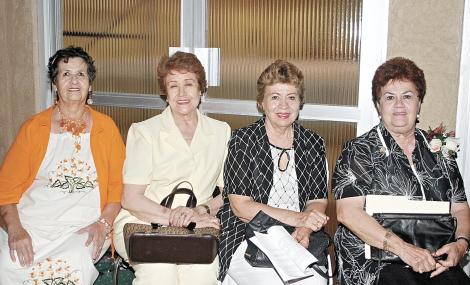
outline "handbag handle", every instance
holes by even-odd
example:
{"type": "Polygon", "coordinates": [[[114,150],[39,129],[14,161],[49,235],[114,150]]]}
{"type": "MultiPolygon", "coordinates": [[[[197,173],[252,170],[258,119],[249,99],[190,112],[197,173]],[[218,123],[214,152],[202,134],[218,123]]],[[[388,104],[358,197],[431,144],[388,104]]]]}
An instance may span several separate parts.
{"type": "Polygon", "coordinates": [[[197,199],[193,191],[193,187],[191,183],[187,181],[183,181],[179,183],[173,188],[173,189],[171,193],[162,200],[161,205],[167,208],[171,208],[173,203],[174,197],[177,194],[184,194],[189,195],[186,205],[186,207],[193,208],[195,207],[197,203],[197,199]],[[186,183],[190,185],[191,189],[187,188],[179,188],[179,186],[184,183],[186,183]]]}
{"type": "MultiPolygon", "coordinates": [[[[193,191],[193,187],[191,183],[187,181],[182,181],[175,186],[170,194],[165,197],[160,204],[161,205],[167,208],[171,208],[172,206],[173,201],[176,194],[185,194],[189,195],[186,205],[186,207],[193,208],[195,207],[197,203],[197,199],[193,191]],[[191,189],[187,188],[179,188],[179,186],[184,183],[186,183],[190,185],[191,189]]],[[[191,221],[186,228],[191,231],[193,231],[196,225],[196,223],[192,222],[191,221]]],[[[153,230],[157,229],[162,226],[160,225],[162,224],[155,223],[151,223],[151,226],[153,230]]]]}

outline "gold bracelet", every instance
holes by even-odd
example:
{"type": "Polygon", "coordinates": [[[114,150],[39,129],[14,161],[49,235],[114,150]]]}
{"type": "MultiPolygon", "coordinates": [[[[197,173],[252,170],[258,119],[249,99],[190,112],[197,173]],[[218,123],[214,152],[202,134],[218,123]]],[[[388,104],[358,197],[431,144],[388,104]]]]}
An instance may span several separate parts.
{"type": "Polygon", "coordinates": [[[109,239],[111,235],[111,233],[113,229],[112,225],[104,218],[102,218],[97,221],[97,222],[103,224],[105,226],[106,234],[106,239],[109,239]]]}
{"type": "Polygon", "coordinates": [[[389,246],[388,242],[390,237],[392,236],[392,232],[389,230],[387,230],[383,240],[383,250],[387,252],[389,251],[389,246]]]}
{"type": "Polygon", "coordinates": [[[202,205],[198,205],[204,208],[207,214],[210,214],[210,210],[209,206],[205,205],[206,204],[200,204],[202,205]]]}

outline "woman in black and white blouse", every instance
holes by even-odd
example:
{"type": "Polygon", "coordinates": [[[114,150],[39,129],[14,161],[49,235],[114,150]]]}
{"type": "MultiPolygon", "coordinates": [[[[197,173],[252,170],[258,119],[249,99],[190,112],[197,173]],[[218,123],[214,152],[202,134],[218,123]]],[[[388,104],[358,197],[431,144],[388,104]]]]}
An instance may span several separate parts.
{"type": "Polygon", "coordinates": [[[392,58],[377,69],[372,84],[373,101],[381,119],[381,123],[365,134],[346,143],[336,166],[333,178],[333,189],[336,200],[338,220],[340,224],[335,235],[335,244],[338,258],[339,284],[350,285],[374,284],[377,278],[378,266],[376,261],[364,259],[364,243],[382,249],[385,243],[388,250],[399,256],[408,266],[387,263],[380,271],[380,284],[470,284],[470,280],[457,265],[468,249],[468,239],[470,235],[470,214],[461,177],[455,160],[451,158],[444,158],[431,151],[424,132],[415,127],[426,90],[426,84],[423,72],[410,60],[402,58],[392,58]],[[451,201],[451,214],[459,221],[456,233],[457,240],[444,246],[434,253],[407,243],[394,234],[391,234],[364,211],[365,195],[393,195],[423,198],[428,201],[451,201]],[[436,261],[435,256],[448,254],[445,260],[436,261]]]}
{"type": "Polygon", "coordinates": [[[246,248],[245,233],[246,225],[260,210],[280,221],[296,228],[292,235],[303,247],[308,247],[310,233],[321,229],[329,219],[325,214],[327,203],[327,174],[324,141],[320,136],[300,126],[296,121],[299,111],[303,104],[303,76],[300,70],[289,62],[278,60],[265,69],[258,79],[257,87],[258,91],[257,102],[264,115],[260,120],[249,126],[235,131],[229,143],[229,148],[224,170],[224,204],[218,215],[221,222],[220,250],[219,254],[221,265],[219,278],[224,284],[242,284],[231,278],[231,270],[241,270],[234,263],[247,266],[243,272],[249,271],[263,280],[263,284],[283,284],[273,269],[259,268],[250,268],[242,256],[246,248]]]}

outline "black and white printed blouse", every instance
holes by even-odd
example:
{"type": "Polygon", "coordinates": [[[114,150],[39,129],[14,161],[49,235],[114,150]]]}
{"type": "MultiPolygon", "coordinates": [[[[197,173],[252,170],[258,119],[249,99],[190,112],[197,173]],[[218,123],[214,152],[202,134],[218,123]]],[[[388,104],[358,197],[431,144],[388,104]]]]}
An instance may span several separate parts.
{"type": "MultiPolygon", "coordinates": [[[[380,124],[365,134],[346,143],[340,157],[337,162],[333,176],[333,192],[336,199],[359,196],[373,195],[397,195],[422,198],[424,194],[426,200],[439,201],[464,202],[466,198],[462,179],[456,161],[452,159],[445,159],[431,152],[425,137],[426,133],[420,129],[415,129],[416,146],[412,154],[415,173],[405,154],[381,122],[380,124]]],[[[366,260],[364,254],[364,243],[346,227],[340,224],[336,232],[334,240],[337,254],[337,264],[339,271],[338,282],[342,285],[362,285],[373,284],[377,274],[377,262],[370,260],[366,260]]]]}
{"type": "MultiPolygon", "coordinates": [[[[245,223],[235,216],[230,207],[228,195],[233,194],[249,196],[256,202],[267,204],[273,184],[273,177],[274,165],[270,146],[265,128],[265,117],[247,127],[235,130],[229,142],[228,153],[224,168],[224,188],[223,195],[224,203],[217,216],[221,223],[221,229],[219,249],[220,269],[219,280],[223,281],[230,264],[232,256],[245,237],[245,223]]],[[[298,184],[299,206],[300,211],[304,210],[308,200],[327,199],[327,173],[324,142],[321,137],[309,130],[304,128],[295,122],[293,125],[294,129],[294,140],[293,145],[294,149],[295,169],[298,184]]]]}

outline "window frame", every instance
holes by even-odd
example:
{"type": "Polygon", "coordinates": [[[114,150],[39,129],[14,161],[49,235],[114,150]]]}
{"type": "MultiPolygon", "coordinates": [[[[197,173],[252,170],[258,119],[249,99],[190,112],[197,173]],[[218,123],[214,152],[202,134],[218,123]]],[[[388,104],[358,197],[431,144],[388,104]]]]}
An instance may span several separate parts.
{"type": "MultiPolygon", "coordinates": [[[[305,104],[299,118],[303,120],[312,120],[350,122],[357,123],[357,134],[359,135],[365,132],[378,122],[377,116],[372,102],[370,93],[372,76],[376,68],[386,59],[387,47],[388,17],[389,0],[363,0],[363,13],[361,37],[360,72],[359,81],[358,106],[345,106],[310,104],[305,104]]],[[[197,48],[207,48],[207,42],[208,0],[181,0],[181,25],[180,42],[182,47],[197,48]]],[[[55,0],[47,1],[41,0],[43,25],[43,49],[44,61],[47,66],[47,60],[54,52],[62,47],[61,0],[55,0]]],[[[164,109],[167,103],[158,96],[146,94],[140,94],[105,92],[94,92],[94,102],[98,105],[135,108],[164,109]]],[[[204,95],[201,102],[200,111],[206,113],[258,116],[260,115],[256,108],[256,100],[243,100],[211,98],[204,95]]],[[[54,102],[54,96],[49,88],[43,88],[44,96],[44,101],[39,103],[41,107],[50,107],[54,102]]]]}
{"type": "MultiPolygon", "coordinates": [[[[465,0],[464,7],[464,12],[462,38],[462,42],[460,62],[458,98],[456,120],[456,135],[460,140],[461,143],[459,155],[457,160],[462,177],[464,181],[464,185],[467,185],[466,192],[467,197],[470,197],[470,148],[468,145],[470,141],[470,132],[469,128],[470,124],[470,55],[470,0],[465,0]]],[[[467,265],[467,272],[470,272],[470,267],[467,265]]]]}

